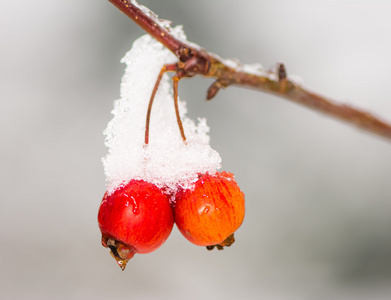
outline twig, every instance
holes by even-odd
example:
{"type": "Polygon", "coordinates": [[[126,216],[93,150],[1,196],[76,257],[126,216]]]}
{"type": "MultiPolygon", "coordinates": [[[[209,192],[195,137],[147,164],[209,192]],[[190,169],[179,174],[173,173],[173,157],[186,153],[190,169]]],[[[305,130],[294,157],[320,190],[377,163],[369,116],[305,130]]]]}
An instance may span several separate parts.
{"type": "Polygon", "coordinates": [[[290,79],[283,64],[278,64],[276,71],[272,72],[252,71],[248,71],[244,68],[238,65],[237,66],[214,55],[201,48],[186,43],[177,39],[169,33],[170,32],[160,25],[157,16],[133,0],[108,0],[125,14],[177,56],[179,61],[171,71],[176,72],[176,78],[179,80],[186,77],[191,77],[198,75],[215,78],[216,80],[209,88],[207,92],[207,99],[209,100],[213,98],[221,88],[225,88],[232,85],[254,88],[282,97],[286,99],[303,105],[347,122],[360,128],[386,138],[391,139],[391,124],[376,117],[372,114],[362,110],[357,109],[347,105],[337,103],[321,95],[310,91],[301,85],[290,79]]]}

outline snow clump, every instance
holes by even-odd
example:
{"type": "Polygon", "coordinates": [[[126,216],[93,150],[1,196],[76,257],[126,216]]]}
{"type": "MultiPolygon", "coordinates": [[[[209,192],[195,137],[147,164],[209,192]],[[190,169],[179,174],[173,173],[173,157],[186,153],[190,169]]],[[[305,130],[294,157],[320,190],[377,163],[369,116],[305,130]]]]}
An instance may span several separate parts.
{"type": "MultiPolygon", "coordinates": [[[[133,179],[142,179],[167,188],[168,192],[174,192],[178,187],[191,188],[197,179],[199,173],[215,173],[220,166],[221,160],[220,155],[209,146],[209,129],[205,119],[199,118],[197,123],[186,117],[186,103],[179,100],[179,110],[187,141],[187,145],[182,140],[176,119],[173,98],[172,82],[169,75],[165,74],[160,83],[152,108],[148,146],[144,148],[145,127],[148,104],[155,82],[163,65],[178,62],[177,57],[149,35],[144,35],[135,41],[131,49],[121,61],[126,64],[125,74],[122,79],[120,99],[115,101],[112,113],[114,117],[109,123],[104,133],[106,137],[105,143],[108,148],[108,153],[103,159],[108,192],[111,193],[121,186],[133,179]]],[[[185,37],[181,27],[171,29],[172,34],[182,39],[185,37]]]]}

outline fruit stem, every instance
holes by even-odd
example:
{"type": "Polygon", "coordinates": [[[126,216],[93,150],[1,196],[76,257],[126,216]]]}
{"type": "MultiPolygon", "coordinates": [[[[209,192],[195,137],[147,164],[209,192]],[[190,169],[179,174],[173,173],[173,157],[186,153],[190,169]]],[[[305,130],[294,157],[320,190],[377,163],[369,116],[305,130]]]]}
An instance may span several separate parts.
{"type": "Polygon", "coordinates": [[[154,99],[159,85],[162,77],[165,72],[167,72],[167,67],[165,64],[161,70],[155,83],[150,99],[147,111],[146,119],[145,132],[145,145],[148,145],[149,141],[149,128],[151,112],[154,99]]]}
{"type": "MultiPolygon", "coordinates": [[[[149,144],[149,136],[150,120],[153,103],[161,80],[164,73],[169,72],[178,72],[179,68],[177,64],[168,64],[163,66],[158,76],[156,81],[149,101],[146,118],[145,133],[145,146],[149,144]]],[[[180,79],[177,75],[172,78],[173,82],[174,104],[177,122],[179,129],[180,133],[184,143],[186,144],[186,139],[182,123],[179,112],[178,103],[178,82],[180,79]]]]}
{"type": "Polygon", "coordinates": [[[178,83],[180,79],[179,80],[178,76],[175,76],[172,78],[173,82],[174,100],[175,111],[176,115],[177,122],[180,132],[182,138],[184,143],[187,144],[185,135],[182,123],[180,116],[178,105],[178,83]]]}

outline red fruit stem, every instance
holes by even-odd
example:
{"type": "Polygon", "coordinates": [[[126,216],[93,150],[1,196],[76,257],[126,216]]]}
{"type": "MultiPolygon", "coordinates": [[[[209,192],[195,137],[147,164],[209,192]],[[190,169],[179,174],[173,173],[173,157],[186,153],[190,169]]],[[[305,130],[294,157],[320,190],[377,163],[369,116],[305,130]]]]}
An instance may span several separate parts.
{"type": "Polygon", "coordinates": [[[183,142],[186,143],[186,139],[182,123],[180,116],[178,105],[178,83],[180,79],[176,76],[174,76],[172,80],[173,80],[174,99],[174,104],[177,122],[180,132],[183,142]]]}
{"type": "Polygon", "coordinates": [[[165,66],[164,65],[160,72],[156,81],[150,99],[147,111],[146,121],[145,132],[145,145],[148,145],[149,143],[149,131],[150,119],[152,108],[153,102],[158,88],[162,77],[165,72],[167,72],[167,67],[165,66]]]}
{"type": "MultiPolygon", "coordinates": [[[[159,74],[154,86],[150,99],[147,111],[145,130],[145,145],[149,145],[149,134],[150,120],[153,103],[154,99],[160,83],[162,77],[164,73],[171,71],[176,72],[178,68],[176,64],[167,64],[169,65],[164,65],[159,74]]],[[[186,138],[184,132],[183,126],[180,117],[178,105],[178,83],[179,79],[176,75],[171,79],[173,80],[174,100],[174,104],[177,122],[180,132],[182,138],[185,144],[186,142],[186,138]]]]}
{"type": "Polygon", "coordinates": [[[212,99],[221,88],[225,88],[232,85],[255,88],[303,105],[307,107],[321,112],[372,133],[386,138],[391,140],[391,123],[380,119],[368,112],[354,108],[345,104],[340,104],[307,89],[301,85],[288,78],[284,64],[278,64],[278,69],[274,72],[266,72],[258,74],[249,73],[236,68],[231,68],[219,58],[203,49],[195,48],[175,38],[167,31],[158,25],[156,21],[145,13],[130,1],[124,0],[108,0],[112,3],[135,22],[148,33],[160,42],[177,56],[180,61],[177,65],[176,74],[178,80],[187,77],[191,77],[197,75],[216,78],[216,80],[210,87],[207,92],[207,100],[212,99]]]}

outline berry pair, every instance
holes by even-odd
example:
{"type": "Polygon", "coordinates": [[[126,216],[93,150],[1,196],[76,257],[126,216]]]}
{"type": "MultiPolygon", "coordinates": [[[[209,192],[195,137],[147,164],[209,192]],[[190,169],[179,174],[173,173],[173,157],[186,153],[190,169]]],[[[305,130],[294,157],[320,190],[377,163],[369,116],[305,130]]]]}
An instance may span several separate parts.
{"type": "Polygon", "coordinates": [[[224,246],[230,246],[234,241],[233,234],[243,222],[245,209],[244,200],[244,195],[240,190],[231,173],[223,172],[218,172],[214,174],[200,174],[193,189],[181,189],[173,196],[164,192],[164,190],[149,182],[134,179],[111,194],[105,194],[99,210],[98,217],[99,226],[102,234],[102,245],[110,248],[112,254],[123,271],[128,261],[137,253],[142,254],[152,252],[161,246],[171,233],[174,221],[182,234],[192,243],[201,246],[206,246],[209,251],[215,247],[222,250],[224,246]],[[172,197],[176,200],[170,204],[172,197]]]}

